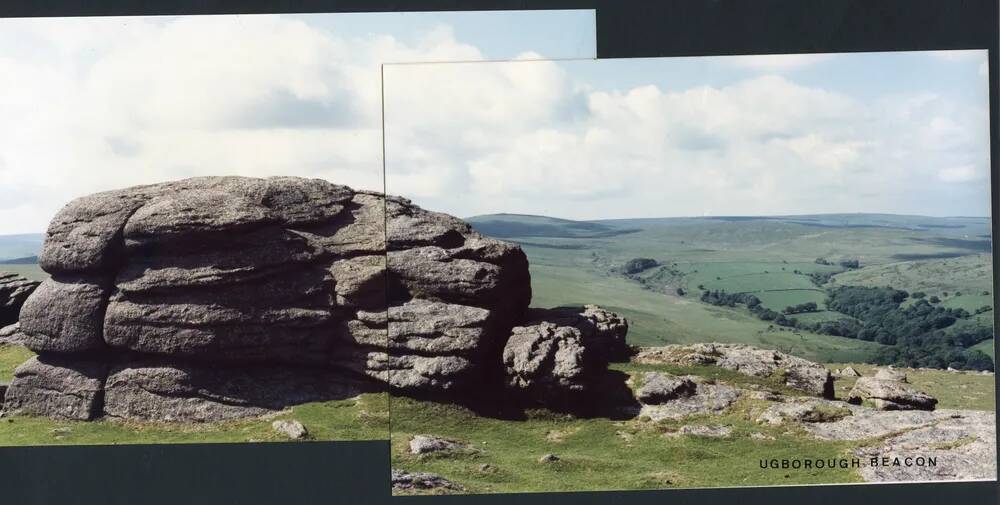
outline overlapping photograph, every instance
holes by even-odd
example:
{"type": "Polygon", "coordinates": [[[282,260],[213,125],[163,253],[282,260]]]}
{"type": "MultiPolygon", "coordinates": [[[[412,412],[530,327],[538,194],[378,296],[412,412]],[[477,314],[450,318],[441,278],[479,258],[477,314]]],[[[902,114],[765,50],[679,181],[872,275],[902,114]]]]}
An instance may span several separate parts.
{"type": "Polygon", "coordinates": [[[386,188],[387,196],[388,339],[393,485],[395,494],[534,492],[996,479],[994,292],[990,179],[989,98],[986,51],[775,55],[583,61],[523,61],[384,66],[386,188]]]}
{"type": "Polygon", "coordinates": [[[14,19],[0,20],[0,182],[4,205],[0,207],[0,446],[354,440],[386,440],[389,433],[386,340],[385,200],[381,148],[381,62],[465,60],[518,57],[594,57],[593,11],[538,11],[534,12],[420,13],[14,19]],[[549,37],[549,26],[560,26],[564,37],[549,37]]]}

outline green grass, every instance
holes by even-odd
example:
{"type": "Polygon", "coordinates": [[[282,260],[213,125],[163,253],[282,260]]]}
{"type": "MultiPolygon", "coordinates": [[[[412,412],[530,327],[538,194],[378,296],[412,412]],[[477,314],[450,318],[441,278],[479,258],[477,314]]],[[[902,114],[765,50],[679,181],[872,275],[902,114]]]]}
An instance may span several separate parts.
{"type": "MultiPolygon", "coordinates": [[[[764,407],[762,403],[745,397],[720,415],[690,417],[683,420],[654,422],[642,417],[621,421],[604,418],[584,419],[542,411],[531,412],[527,420],[512,421],[479,416],[459,406],[392,397],[392,467],[436,473],[462,485],[471,493],[536,492],[655,489],[677,487],[705,487],[859,482],[859,476],[851,469],[809,470],[760,470],[759,459],[807,457],[816,458],[843,457],[852,444],[816,440],[795,426],[764,426],[754,421],[764,407]],[[409,439],[419,433],[456,439],[470,444],[477,451],[457,455],[415,456],[408,452],[409,439]],[[682,425],[724,425],[732,430],[731,436],[722,439],[677,434],[682,425]],[[561,460],[549,463],[537,461],[543,454],[555,454],[561,460]],[[750,435],[758,432],[774,440],[759,440],[750,435]]],[[[712,367],[682,367],[628,364],[615,367],[639,377],[643,371],[657,370],[678,373],[702,373],[741,384],[771,384],[765,379],[756,379],[712,367]]]]}
{"type": "MultiPolygon", "coordinates": [[[[918,390],[925,392],[938,399],[937,409],[962,409],[988,411],[992,412],[996,410],[994,376],[975,373],[958,373],[941,370],[899,368],[907,374],[908,382],[918,390]]],[[[878,367],[866,364],[850,363],[852,364],[830,364],[826,366],[832,370],[850,365],[864,376],[873,376],[878,367]]],[[[844,398],[856,381],[853,377],[836,378],[835,387],[837,398],[844,398]]]]}
{"type": "Polygon", "coordinates": [[[35,354],[23,346],[0,344],[0,382],[8,382],[12,380],[14,369],[32,357],[35,354]]]}
{"type": "Polygon", "coordinates": [[[969,348],[972,350],[977,350],[986,354],[995,359],[994,339],[989,339],[975,345],[969,348]]]}
{"type": "Polygon", "coordinates": [[[977,295],[986,300],[978,305],[992,304],[990,295],[980,295],[985,291],[992,294],[992,256],[987,254],[975,254],[954,258],[899,262],[882,265],[869,266],[856,270],[836,275],[834,279],[834,285],[851,285],[881,287],[887,286],[912,292],[923,291],[929,296],[936,295],[945,300],[944,293],[963,292],[962,299],[967,295],[977,295]]]}
{"type": "Polygon", "coordinates": [[[45,272],[36,264],[0,264],[0,272],[13,272],[32,280],[42,281],[49,278],[49,274],[45,272]]]}
{"type": "Polygon", "coordinates": [[[310,431],[307,440],[385,440],[389,430],[387,393],[361,395],[357,398],[299,405],[270,418],[220,423],[163,423],[123,422],[112,420],[80,421],[60,421],[42,417],[24,416],[6,416],[0,419],[0,446],[79,445],[153,444],[288,441],[270,427],[275,419],[296,419],[310,431]]]}

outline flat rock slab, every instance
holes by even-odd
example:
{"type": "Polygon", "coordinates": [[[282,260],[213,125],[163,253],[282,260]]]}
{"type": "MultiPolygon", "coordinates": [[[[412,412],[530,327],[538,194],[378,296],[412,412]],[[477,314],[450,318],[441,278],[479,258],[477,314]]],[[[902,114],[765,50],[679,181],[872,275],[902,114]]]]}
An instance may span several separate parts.
{"type": "MultiPolygon", "coordinates": [[[[938,400],[923,392],[917,390],[907,383],[892,379],[881,379],[877,377],[860,377],[848,395],[848,399],[850,403],[860,404],[867,400],[872,402],[877,409],[884,410],[933,410],[938,400]]],[[[882,377],[899,377],[899,375],[892,373],[883,373],[882,377]]],[[[905,379],[905,374],[901,377],[905,379]]]]}
{"type": "Polygon", "coordinates": [[[757,417],[757,422],[773,425],[779,425],[789,422],[810,423],[833,422],[853,414],[851,407],[848,403],[811,398],[790,398],[786,401],[772,404],[757,417]]]}
{"type": "Polygon", "coordinates": [[[718,414],[724,411],[739,399],[742,391],[738,388],[726,385],[701,383],[696,386],[695,392],[692,396],[678,398],[658,405],[642,405],[639,416],[647,416],[656,421],[664,419],[681,419],[689,416],[703,414],[718,414]]]}
{"type": "MultiPolygon", "coordinates": [[[[854,454],[866,461],[860,471],[863,478],[870,482],[893,482],[906,481],[995,479],[997,474],[996,422],[994,413],[970,411],[950,411],[938,416],[932,423],[890,437],[873,446],[855,450],[854,454]],[[871,458],[877,458],[879,465],[870,465],[871,458]]],[[[942,414],[942,410],[934,414],[942,414]]]]}

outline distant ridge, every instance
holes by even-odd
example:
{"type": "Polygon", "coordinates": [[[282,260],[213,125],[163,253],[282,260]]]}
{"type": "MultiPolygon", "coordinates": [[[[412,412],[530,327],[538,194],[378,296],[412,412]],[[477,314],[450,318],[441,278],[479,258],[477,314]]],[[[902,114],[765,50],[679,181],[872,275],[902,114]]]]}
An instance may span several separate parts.
{"type": "Polygon", "coordinates": [[[19,264],[34,264],[38,263],[38,256],[30,256],[28,257],[14,258],[12,259],[0,260],[0,264],[8,265],[19,264]]]}

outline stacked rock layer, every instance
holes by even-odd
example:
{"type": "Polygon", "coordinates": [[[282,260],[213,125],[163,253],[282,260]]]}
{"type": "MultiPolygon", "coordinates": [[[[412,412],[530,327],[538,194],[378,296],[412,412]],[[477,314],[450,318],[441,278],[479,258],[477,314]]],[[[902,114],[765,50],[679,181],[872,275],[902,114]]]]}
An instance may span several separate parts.
{"type": "Polygon", "coordinates": [[[39,264],[50,275],[21,307],[18,340],[40,355],[18,368],[4,401],[4,411],[73,419],[108,417],[144,420],[211,421],[260,415],[305,402],[344,398],[390,386],[398,391],[458,395],[504,381],[534,392],[580,389],[583,381],[605,366],[609,355],[623,353],[626,324],[617,316],[594,308],[527,315],[531,292],[527,258],[518,246],[484,237],[458,218],[421,209],[404,199],[361,191],[319,180],[292,178],[206,177],[93,194],[70,202],[50,223],[39,264]],[[574,365],[561,345],[587,347],[592,358],[574,365]],[[549,350],[518,349],[524,338],[510,338],[513,326],[549,350]],[[504,366],[505,346],[521,357],[504,366]],[[557,343],[551,335],[568,334],[557,343]]]}

